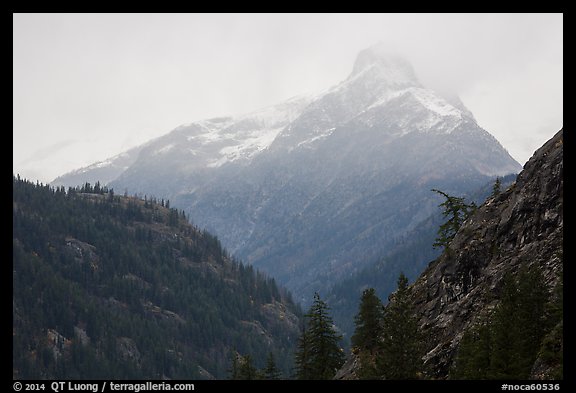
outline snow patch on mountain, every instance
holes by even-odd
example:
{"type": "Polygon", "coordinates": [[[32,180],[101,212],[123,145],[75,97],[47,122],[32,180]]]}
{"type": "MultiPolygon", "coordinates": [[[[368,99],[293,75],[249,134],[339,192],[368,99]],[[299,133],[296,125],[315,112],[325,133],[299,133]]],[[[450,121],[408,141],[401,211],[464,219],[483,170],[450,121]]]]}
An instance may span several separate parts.
{"type": "Polygon", "coordinates": [[[420,87],[411,87],[402,89],[387,91],[377,100],[358,115],[356,119],[367,126],[371,127],[382,122],[382,113],[388,113],[391,107],[402,108],[395,111],[393,116],[387,115],[389,123],[394,125],[395,131],[392,135],[399,136],[414,132],[437,132],[449,134],[466,119],[474,121],[467,113],[451,104],[445,99],[428,89],[420,87]]]}
{"type": "MultiPolygon", "coordinates": [[[[282,129],[282,127],[270,129],[258,130],[264,132],[254,132],[247,138],[240,141],[240,143],[227,146],[219,150],[220,157],[218,159],[212,160],[206,166],[210,168],[215,168],[239,159],[247,159],[251,158],[258,153],[268,148],[282,129]]],[[[232,138],[231,142],[237,142],[237,140],[232,138]]]]}
{"type": "Polygon", "coordinates": [[[445,100],[441,98],[428,89],[416,88],[409,89],[412,93],[420,102],[425,108],[443,117],[446,116],[453,116],[458,118],[462,118],[462,112],[449,103],[445,100]]]}
{"type": "Polygon", "coordinates": [[[175,144],[171,143],[156,150],[153,154],[154,155],[164,154],[168,152],[174,148],[175,146],[175,144]]]}
{"type": "MultiPolygon", "coordinates": [[[[93,164],[92,168],[101,168],[109,165],[112,163],[112,159],[109,159],[93,164]]],[[[84,172],[90,169],[92,167],[88,167],[81,172],[84,172]]]]}
{"type": "Polygon", "coordinates": [[[336,128],[332,126],[332,128],[320,132],[316,135],[306,140],[302,141],[297,144],[297,148],[298,147],[309,145],[317,141],[325,138],[331,135],[336,128]]]}
{"type": "Polygon", "coordinates": [[[235,118],[236,122],[247,120],[253,121],[259,124],[263,128],[276,128],[285,126],[297,118],[301,114],[303,109],[311,103],[316,97],[312,95],[303,95],[293,97],[278,105],[270,106],[255,111],[235,118]]]}

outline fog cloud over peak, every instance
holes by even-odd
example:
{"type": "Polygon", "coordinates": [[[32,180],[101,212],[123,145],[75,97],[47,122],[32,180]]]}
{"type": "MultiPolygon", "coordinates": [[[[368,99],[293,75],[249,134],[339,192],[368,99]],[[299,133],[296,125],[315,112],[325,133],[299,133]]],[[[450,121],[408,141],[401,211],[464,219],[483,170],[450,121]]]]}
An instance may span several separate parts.
{"type": "Polygon", "coordinates": [[[14,172],[33,173],[48,182],[63,172],[104,159],[134,145],[168,132],[180,124],[215,116],[245,112],[276,103],[298,94],[320,92],[349,77],[358,52],[378,42],[411,62],[419,79],[425,86],[459,95],[481,125],[490,132],[522,163],[562,126],[563,104],[563,14],[13,14],[13,100],[14,172]],[[40,160],[28,160],[36,152],[45,153],[50,146],[63,146],[40,160]]]}

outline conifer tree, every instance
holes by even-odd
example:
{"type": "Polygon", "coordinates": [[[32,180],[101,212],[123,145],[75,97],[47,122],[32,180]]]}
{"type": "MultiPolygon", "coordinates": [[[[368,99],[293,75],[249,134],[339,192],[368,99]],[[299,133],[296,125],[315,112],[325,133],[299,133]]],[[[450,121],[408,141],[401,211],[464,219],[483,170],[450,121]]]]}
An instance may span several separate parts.
{"type": "Polygon", "coordinates": [[[541,270],[536,266],[527,267],[525,265],[520,271],[518,275],[518,294],[517,315],[518,335],[516,345],[516,355],[520,378],[529,378],[531,369],[538,354],[539,344],[542,340],[546,332],[545,307],[548,301],[548,293],[541,270]]]}
{"type": "Polygon", "coordinates": [[[364,289],[360,302],[359,311],[355,318],[355,332],[351,339],[353,346],[361,350],[376,350],[380,345],[380,341],[379,337],[382,329],[383,306],[376,294],[374,288],[364,289]]]}
{"type": "Polygon", "coordinates": [[[398,279],[398,287],[393,299],[384,310],[383,325],[382,348],[382,355],[378,360],[379,370],[385,379],[416,379],[418,375],[422,370],[422,357],[423,355],[420,343],[421,339],[417,321],[409,301],[409,295],[408,280],[402,272],[398,279]]]}
{"type": "Polygon", "coordinates": [[[563,319],[563,269],[558,274],[558,282],[553,291],[553,295],[546,309],[546,313],[549,317],[549,327],[551,328],[563,319]]]}
{"type": "Polygon", "coordinates": [[[342,337],[336,331],[332,319],[328,314],[329,308],[327,304],[321,300],[317,292],[314,296],[314,302],[309,311],[305,316],[307,318],[308,328],[300,342],[295,361],[297,369],[297,379],[332,379],[338,370],[344,363],[344,355],[343,350],[338,344],[342,337]]]}
{"type": "Polygon", "coordinates": [[[518,274],[518,282],[512,277],[511,273],[507,273],[504,279],[503,295],[501,301],[494,314],[492,351],[489,377],[496,379],[527,379],[530,374],[531,368],[537,356],[540,345],[545,333],[544,309],[548,298],[543,276],[537,267],[528,268],[523,266],[518,274]]]}
{"type": "Polygon", "coordinates": [[[433,245],[434,248],[442,247],[445,249],[449,249],[449,245],[464,221],[471,215],[476,208],[475,202],[469,204],[465,203],[464,198],[452,196],[442,191],[435,189],[431,190],[445,197],[447,199],[442,203],[439,206],[443,207],[443,216],[449,219],[439,227],[438,235],[433,245]]]}
{"type": "Polygon", "coordinates": [[[295,376],[297,379],[306,380],[312,379],[312,375],[310,345],[310,341],[308,333],[305,327],[303,327],[301,336],[299,338],[297,349],[294,362],[295,366],[295,376]]]}
{"type": "Polygon", "coordinates": [[[538,356],[549,369],[547,377],[551,379],[555,379],[559,380],[563,379],[563,270],[558,273],[559,282],[554,288],[552,296],[546,308],[547,321],[546,326],[546,334],[542,340],[538,356]]]}
{"type": "Polygon", "coordinates": [[[275,360],[273,355],[272,352],[269,352],[266,363],[266,365],[262,372],[264,379],[269,380],[277,380],[281,379],[281,374],[279,369],[277,368],[275,360]]]}
{"type": "Polygon", "coordinates": [[[249,354],[244,356],[240,356],[237,360],[236,369],[237,369],[236,374],[236,379],[241,380],[252,380],[259,379],[259,374],[257,368],[253,364],[252,358],[249,354]]]}
{"type": "Polygon", "coordinates": [[[469,328],[464,334],[460,342],[457,355],[455,368],[451,375],[451,379],[464,379],[471,380],[486,379],[488,370],[490,365],[490,328],[488,322],[484,322],[469,328]]]}
{"type": "Polygon", "coordinates": [[[487,377],[490,379],[514,379],[519,373],[518,366],[514,354],[514,350],[517,346],[518,335],[517,316],[518,293],[515,281],[511,273],[507,272],[503,279],[503,286],[500,304],[496,308],[494,313],[491,336],[491,348],[490,365],[487,377]]]}
{"type": "Polygon", "coordinates": [[[500,177],[497,177],[492,188],[492,192],[490,197],[494,198],[494,197],[498,196],[501,192],[501,181],[500,177]]]}
{"type": "Polygon", "coordinates": [[[355,318],[356,329],[354,334],[351,338],[353,348],[360,360],[360,368],[357,374],[360,379],[377,379],[379,376],[376,364],[376,359],[381,356],[382,350],[382,344],[381,340],[383,316],[383,305],[372,287],[363,291],[361,299],[358,313],[355,318]]]}
{"type": "Polygon", "coordinates": [[[239,378],[239,358],[240,356],[234,349],[231,353],[231,363],[232,361],[231,367],[228,371],[230,376],[229,375],[229,379],[234,380],[238,380],[239,378]]]}

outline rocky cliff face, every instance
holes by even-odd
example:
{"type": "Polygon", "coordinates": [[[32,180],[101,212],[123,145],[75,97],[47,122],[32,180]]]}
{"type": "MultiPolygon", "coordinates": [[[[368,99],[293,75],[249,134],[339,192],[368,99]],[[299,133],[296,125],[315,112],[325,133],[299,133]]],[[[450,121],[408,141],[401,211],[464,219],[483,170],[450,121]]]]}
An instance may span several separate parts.
{"type": "MultiPolygon", "coordinates": [[[[521,265],[536,265],[540,267],[550,291],[557,285],[563,267],[562,256],[563,232],[563,129],[557,134],[538,150],[527,163],[514,184],[496,197],[488,198],[462,226],[450,245],[451,251],[446,251],[438,258],[432,262],[411,287],[412,300],[420,326],[425,337],[426,354],[424,359],[429,379],[447,379],[459,345],[465,330],[493,309],[498,302],[503,288],[503,277],[507,271],[517,273],[521,265]]],[[[336,379],[355,379],[359,364],[356,356],[351,356],[336,376],[336,379]]],[[[547,379],[547,366],[538,358],[532,369],[532,379],[547,379]]],[[[555,329],[562,329],[562,322],[555,329]]]]}
{"type": "Polygon", "coordinates": [[[412,286],[413,300],[421,326],[428,338],[425,360],[433,378],[446,378],[464,330],[495,305],[502,286],[503,275],[509,269],[514,272],[524,263],[539,265],[551,289],[558,279],[558,273],[562,268],[563,214],[563,131],[561,130],[532,156],[519,175],[515,184],[495,198],[488,199],[462,227],[451,244],[452,252],[446,252],[431,264],[412,286]]]}

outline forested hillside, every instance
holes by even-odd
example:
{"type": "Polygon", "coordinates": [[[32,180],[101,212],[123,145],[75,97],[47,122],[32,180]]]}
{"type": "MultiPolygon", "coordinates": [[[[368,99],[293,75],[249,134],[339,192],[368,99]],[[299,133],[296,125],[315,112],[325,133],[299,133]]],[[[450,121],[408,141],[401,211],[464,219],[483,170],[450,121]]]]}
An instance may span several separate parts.
{"type": "Polygon", "coordinates": [[[299,310],[286,291],[278,288],[274,280],[231,258],[216,237],[189,224],[183,212],[169,208],[169,202],[114,195],[113,190],[87,184],[80,188],[55,188],[14,177],[13,182],[13,378],[26,379],[67,379],[82,378],[123,379],[127,378],[174,379],[227,377],[232,351],[251,354],[257,366],[262,367],[271,352],[283,374],[288,375],[292,366],[292,358],[299,332],[299,310]]]}

